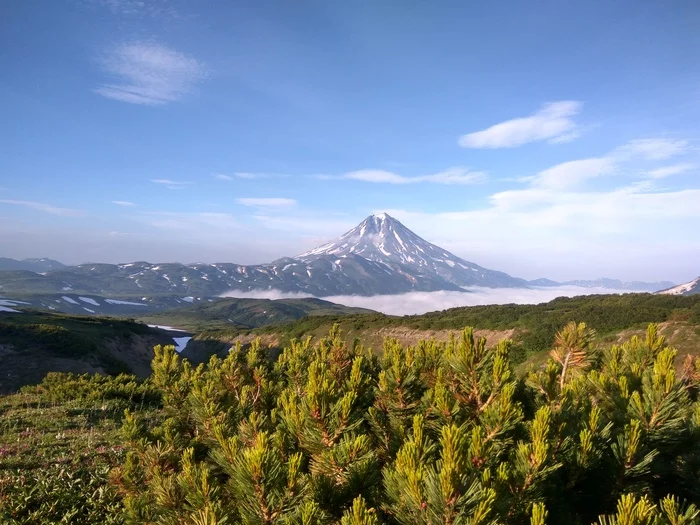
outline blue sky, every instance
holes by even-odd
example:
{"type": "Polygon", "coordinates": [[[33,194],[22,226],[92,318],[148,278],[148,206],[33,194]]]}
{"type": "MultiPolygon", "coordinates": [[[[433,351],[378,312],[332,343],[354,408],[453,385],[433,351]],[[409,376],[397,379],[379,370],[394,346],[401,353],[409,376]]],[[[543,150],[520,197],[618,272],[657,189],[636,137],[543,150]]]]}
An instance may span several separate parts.
{"type": "Polygon", "coordinates": [[[700,5],[694,1],[485,2],[359,1],[256,2],[147,0],[35,0],[2,3],[0,22],[0,255],[14,257],[50,256],[66,262],[147,260],[258,263],[302,252],[349,229],[372,212],[388,211],[417,233],[468,260],[521,277],[639,279],[685,281],[700,275],[700,28],[700,5]]]}

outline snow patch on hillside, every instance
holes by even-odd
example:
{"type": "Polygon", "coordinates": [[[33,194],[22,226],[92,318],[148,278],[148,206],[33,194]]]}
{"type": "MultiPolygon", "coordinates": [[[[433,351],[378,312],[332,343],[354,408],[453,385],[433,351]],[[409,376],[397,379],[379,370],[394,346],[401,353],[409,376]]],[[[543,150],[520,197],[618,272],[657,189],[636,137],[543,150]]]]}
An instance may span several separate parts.
{"type": "Polygon", "coordinates": [[[690,282],[682,284],[678,286],[665,290],[659,292],[660,294],[673,295],[683,295],[696,289],[700,289],[700,276],[698,278],[690,282]]]}
{"type": "Polygon", "coordinates": [[[154,328],[171,331],[182,332],[187,332],[187,330],[180,329],[176,328],[166,325],[157,325],[149,324],[148,327],[154,328]]]}
{"type": "Polygon", "coordinates": [[[0,299],[0,306],[11,307],[18,306],[16,305],[23,304],[28,305],[32,303],[21,301],[4,299],[0,299]]]}
{"type": "Polygon", "coordinates": [[[111,299],[105,299],[105,302],[115,305],[121,305],[142,306],[148,306],[147,304],[134,302],[117,300],[111,299]]]}
{"type": "Polygon", "coordinates": [[[0,312],[15,313],[23,313],[20,311],[15,309],[0,305],[0,312]]]}

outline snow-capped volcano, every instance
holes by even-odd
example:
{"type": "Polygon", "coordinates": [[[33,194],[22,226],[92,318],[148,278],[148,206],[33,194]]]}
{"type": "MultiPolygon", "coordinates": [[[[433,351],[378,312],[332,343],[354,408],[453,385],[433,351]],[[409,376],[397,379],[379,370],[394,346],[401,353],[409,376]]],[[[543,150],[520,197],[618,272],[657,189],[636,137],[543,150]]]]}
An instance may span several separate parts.
{"type": "Polygon", "coordinates": [[[363,222],[337,239],[296,257],[301,260],[310,261],[322,257],[345,258],[351,256],[360,256],[371,261],[386,265],[395,270],[434,276],[457,286],[486,286],[490,287],[525,286],[525,282],[501,272],[489,270],[459,257],[423,239],[407,228],[399,221],[385,213],[368,216],[363,222]]]}
{"type": "MultiPolygon", "coordinates": [[[[195,300],[235,291],[272,291],[299,293],[317,296],[399,294],[416,291],[463,291],[463,287],[480,286],[495,288],[562,285],[544,278],[528,282],[497,271],[490,270],[463,259],[421,238],[391,216],[384,213],[368,217],[357,226],[335,240],[293,258],[285,257],[266,264],[246,265],[232,263],[196,264],[132,262],[123,264],[88,264],[66,267],[57,263],[58,269],[31,269],[17,268],[14,260],[0,258],[0,270],[0,293],[25,293],[78,294],[78,302],[83,297],[104,296],[127,297],[178,296],[177,302],[195,300]],[[3,262],[9,262],[9,268],[3,268],[3,262]]],[[[653,291],[671,287],[672,283],[627,283],[606,279],[594,281],[573,281],[562,284],[653,291]]],[[[688,295],[700,292],[700,279],[661,293],[688,295]]],[[[88,308],[69,298],[84,309],[88,308]]]]}
{"type": "Polygon", "coordinates": [[[700,294],[700,276],[694,280],[684,284],[679,285],[669,289],[658,292],[659,294],[676,295],[691,295],[700,294]]]}

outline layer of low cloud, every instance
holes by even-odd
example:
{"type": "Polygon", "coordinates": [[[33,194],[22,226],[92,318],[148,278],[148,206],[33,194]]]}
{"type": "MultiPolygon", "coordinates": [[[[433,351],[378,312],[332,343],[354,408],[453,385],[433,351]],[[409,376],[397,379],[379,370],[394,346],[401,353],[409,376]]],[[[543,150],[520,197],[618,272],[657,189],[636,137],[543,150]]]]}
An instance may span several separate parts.
{"type": "Polygon", "coordinates": [[[57,216],[70,217],[84,216],[85,212],[81,210],[55,206],[50,204],[33,201],[3,199],[0,200],[0,204],[5,204],[19,206],[40,211],[46,213],[57,216]]]}
{"type": "Polygon", "coordinates": [[[553,143],[568,142],[578,137],[577,125],[572,118],[579,113],[582,103],[575,101],[561,101],[545,104],[538,112],[526,117],[516,118],[499,123],[480,131],[469,133],[460,137],[458,142],[460,146],[467,148],[485,149],[506,148],[512,148],[533,142],[546,141],[553,143]]]}
{"type": "Polygon", "coordinates": [[[156,106],[163,105],[181,100],[193,91],[198,82],[206,77],[206,67],[194,58],[161,44],[150,42],[132,42],[118,45],[98,60],[104,72],[114,80],[99,86],[93,90],[102,96],[127,103],[156,106]]]}
{"type": "MultiPolygon", "coordinates": [[[[338,296],[322,297],[321,299],[348,306],[365,308],[392,315],[411,315],[443,310],[456,307],[495,304],[537,304],[550,301],[558,297],[570,297],[582,295],[605,294],[615,293],[608,289],[598,288],[585,288],[573,286],[563,286],[561,287],[521,289],[517,288],[471,288],[463,292],[446,291],[426,292],[413,292],[395,295],[355,296],[338,296]]],[[[313,297],[303,293],[287,293],[276,290],[265,290],[263,291],[231,291],[222,296],[227,297],[273,299],[313,297]]]]}
{"type": "Polygon", "coordinates": [[[353,171],[337,177],[333,176],[321,176],[322,179],[341,179],[361,181],[365,182],[383,184],[395,184],[400,185],[422,183],[431,183],[447,185],[466,185],[484,182],[486,176],[485,172],[473,171],[465,167],[453,167],[437,173],[425,175],[409,177],[398,174],[390,171],[377,169],[369,169],[353,171]]]}

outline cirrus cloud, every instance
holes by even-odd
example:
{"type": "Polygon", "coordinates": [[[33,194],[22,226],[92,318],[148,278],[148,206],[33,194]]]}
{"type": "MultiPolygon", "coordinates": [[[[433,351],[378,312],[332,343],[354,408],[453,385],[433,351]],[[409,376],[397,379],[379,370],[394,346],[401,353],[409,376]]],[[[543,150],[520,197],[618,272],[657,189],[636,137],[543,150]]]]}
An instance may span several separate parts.
{"type": "Polygon", "coordinates": [[[667,166],[654,169],[646,172],[645,175],[653,179],[657,179],[664,178],[688,172],[697,168],[697,164],[687,163],[683,163],[679,164],[667,166]]]}
{"type": "Polygon", "coordinates": [[[155,184],[163,185],[172,190],[179,190],[183,189],[187,186],[193,183],[189,181],[177,181],[169,179],[152,179],[151,182],[155,184]]]}
{"type": "Polygon", "coordinates": [[[206,77],[206,67],[194,58],[161,44],[150,42],[132,42],[119,45],[100,58],[99,62],[104,72],[115,80],[102,84],[93,91],[107,98],[129,103],[156,106],[178,101],[193,91],[196,84],[206,77]]]}
{"type": "Polygon", "coordinates": [[[486,173],[479,171],[472,171],[465,167],[452,167],[437,173],[432,174],[409,177],[385,170],[375,169],[369,169],[353,171],[339,176],[318,176],[322,179],[338,179],[353,180],[374,183],[395,184],[400,185],[405,184],[426,183],[431,183],[447,185],[463,185],[481,183],[486,179],[486,173]]]}
{"type": "Polygon", "coordinates": [[[297,202],[296,200],[287,198],[237,198],[236,202],[244,206],[264,208],[287,208],[296,206],[297,202]]]}
{"type": "Polygon", "coordinates": [[[576,101],[560,101],[546,104],[538,112],[526,117],[516,118],[499,123],[480,131],[469,133],[460,137],[458,142],[460,146],[467,148],[488,149],[517,147],[529,143],[547,140],[551,143],[568,142],[578,137],[577,126],[573,119],[580,109],[583,103],[576,101]]]}
{"type": "Polygon", "coordinates": [[[84,215],[85,211],[74,209],[54,206],[49,204],[33,201],[2,199],[0,203],[5,204],[20,206],[41,211],[53,215],[67,217],[75,217],[84,215]]]}

